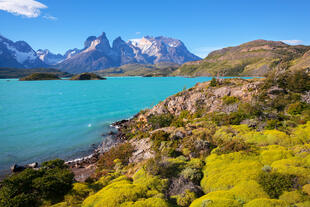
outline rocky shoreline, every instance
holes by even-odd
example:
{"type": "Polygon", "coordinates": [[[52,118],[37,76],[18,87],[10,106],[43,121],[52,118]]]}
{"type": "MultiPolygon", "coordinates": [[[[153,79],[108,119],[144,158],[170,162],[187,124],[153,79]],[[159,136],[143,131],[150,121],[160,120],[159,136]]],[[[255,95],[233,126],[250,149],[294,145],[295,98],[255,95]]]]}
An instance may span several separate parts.
{"type": "Polygon", "coordinates": [[[128,119],[124,119],[113,123],[110,126],[115,130],[112,130],[107,133],[102,135],[105,138],[101,144],[95,149],[93,153],[87,156],[73,160],[67,161],[65,162],[69,167],[71,169],[75,176],[75,180],[80,182],[84,181],[94,173],[96,169],[96,164],[99,159],[101,155],[109,150],[113,147],[123,142],[124,140],[124,135],[121,131],[120,129],[122,128],[126,128],[128,124],[134,117],[138,116],[138,114],[136,114],[136,115],[128,119]]]}
{"type": "MultiPolygon", "coordinates": [[[[74,174],[75,176],[75,180],[80,182],[86,180],[89,176],[95,172],[96,167],[96,163],[99,159],[102,154],[107,151],[111,148],[122,142],[123,135],[120,131],[119,128],[123,127],[130,119],[126,119],[119,121],[115,122],[110,125],[113,128],[109,132],[102,134],[103,139],[102,143],[97,146],[90,155],[85,156],[71,160],[65,162],[74,174]]],[[[13,164],[6,172],[5,175],[0,175],[0,181],[4,179],[8,175],[13,173],[20,172],[28,168],[39,169],[40,165],[36,162],[24,165],[13,164]]]]}

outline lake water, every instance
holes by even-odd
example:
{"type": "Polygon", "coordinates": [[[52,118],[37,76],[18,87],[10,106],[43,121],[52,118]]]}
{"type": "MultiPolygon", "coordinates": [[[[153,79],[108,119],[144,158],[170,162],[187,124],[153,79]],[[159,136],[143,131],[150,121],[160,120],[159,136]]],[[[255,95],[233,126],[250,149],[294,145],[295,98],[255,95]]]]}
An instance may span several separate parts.
{"type": "Polygon", "coordinates": [[[142,109],[150,107],[169,96],[181,91],[185,87],[189,88],[193,86],[198,82],[206,81],[212,79],[207,77],[191,78],[174,77],[158,78],[126,77],[120,78],[108,78],[107,80],[91,81],[70,81],[66,80],[46,81],[35,81],[29,82],[14,80],[0,80],[0,171],[6,169],[14,163],[25,164],[36,161],[40,162],[53,158],[72,159],[84,155],[88,152],[92,144],[97,144],[101,142],[103,138],[101,135],[110,130],[109,125],[113,122],[131,117],[142,109]]]}

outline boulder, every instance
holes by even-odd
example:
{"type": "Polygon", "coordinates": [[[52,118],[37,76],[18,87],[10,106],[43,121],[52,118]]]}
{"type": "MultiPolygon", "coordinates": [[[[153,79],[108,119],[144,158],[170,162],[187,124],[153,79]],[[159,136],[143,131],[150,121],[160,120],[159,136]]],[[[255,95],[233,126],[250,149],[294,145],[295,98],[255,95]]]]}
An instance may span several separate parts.
{"type": "Polygon", "coordinates": [[[9,168],[12,170],[10,171],[15,172],[20,172],[26,169],[26,167],[15,164],[9,168]]]}

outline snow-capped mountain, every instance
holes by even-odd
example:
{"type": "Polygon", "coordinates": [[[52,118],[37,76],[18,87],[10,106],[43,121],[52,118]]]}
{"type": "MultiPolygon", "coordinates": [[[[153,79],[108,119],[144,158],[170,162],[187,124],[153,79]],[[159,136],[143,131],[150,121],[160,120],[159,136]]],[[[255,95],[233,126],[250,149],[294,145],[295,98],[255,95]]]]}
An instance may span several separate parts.
{"type": "Polygon", "coordinates": [[[99,70],[111,67],[116,67],[122,65],[131,63],[152,64],[163,62],[168,62],[180,64],[190,61],[200,60],[200,58],[189,52],[185,46],[180,40],[164,37],[151,37],[147,36],[140,39],[133,39],[126,42],[119,37],[114,40],[112,46],[112,48],[104,32],[100,37],[91,36],[87,38],[84,44],[84,48],[81,50],[74,50],[74,55],[66,58],[64,61],[57,65],[58,68],[67,72],[76,73],[99,70]]]}
{"type": "Polygon", "coordinates": [[[48,49],[43,50],[39,49],[40,50],[36,50],[38,51],[36,52],[40,59],[45,63],[49,65],[55,65],[61,62],[65,59],[65,56],[64,56],[60,54],[55,54],[51,53],[48,49]]]}
{"type": "Polygon", "coordinates": [[[25,41],[20,41],[14,42],[4,37],[0,36],[0,67],[30,68],[41,67],[47,67],[51,66],[71,73],[78,73],[90,71],[100,70],[112,67],[117,67],[126,64],[136,63],[141,64],[156,64],[161,62],[165,62],[181,64],[190,61],[200,60],[200,58],[189,52],[183,43],[179,40],[166,37],[151,37],[147,36],[140,39],[132,39],[126,42],[119,37],[114,40],[111,47],[109,40],[107,38],[105,33],[99,36],[91,36],[86,39],[83,49],[69,49],[64,55],[58,54],[54,54],[48,50],[38,50],[36,53],[25,41]]]}
{"type": "Polygon", "coordinates": [[[128,41],[128,43],[131,47],[135,49],[136,53],[141,53],[142,55],[146,55],[154,58],[152,64],[163,62],[171,62],[179,64],[182,64],[186,62],[196,60],[200,60],[200,58],[189,52],[182,41],[175,39],[161,36],[159,37],[151,37],[147,36],[140,39],[133,39],[128,41]]]}
{"type": "Polygon", "coordinates": [[[24,68],[29,68],[44,67],[47,65],[41,61],[34,50],[32,49],[30,45],[23,41],[20,41],[14,42],[2,36],[0,36],[0,67],[24,68]]]}

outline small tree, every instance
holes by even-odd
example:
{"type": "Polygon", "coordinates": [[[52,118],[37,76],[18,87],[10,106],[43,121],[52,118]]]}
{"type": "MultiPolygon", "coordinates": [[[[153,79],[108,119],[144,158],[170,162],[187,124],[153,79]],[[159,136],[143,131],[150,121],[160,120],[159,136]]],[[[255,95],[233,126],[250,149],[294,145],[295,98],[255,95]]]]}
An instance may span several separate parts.
{"type": "Polygon", "coordinates": [[[210,86],[213,87],[217,86],[218,85],[217,81],[215,77],[214,76],[210,82],[210,86]]]}

